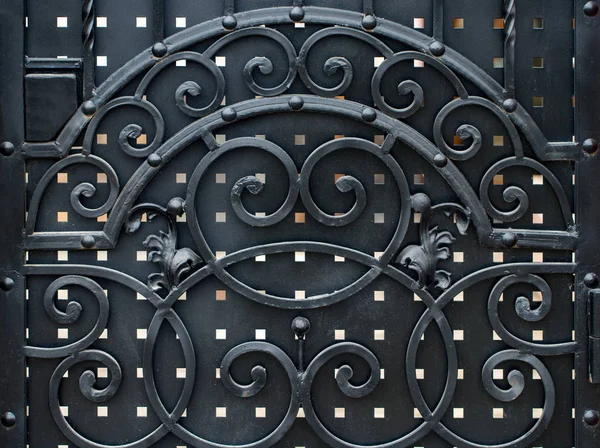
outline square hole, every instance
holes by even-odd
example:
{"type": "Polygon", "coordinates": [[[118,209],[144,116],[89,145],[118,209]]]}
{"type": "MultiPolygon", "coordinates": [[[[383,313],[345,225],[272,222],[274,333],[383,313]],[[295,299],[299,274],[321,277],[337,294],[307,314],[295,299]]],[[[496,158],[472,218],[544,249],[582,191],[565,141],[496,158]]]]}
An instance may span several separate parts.
{"type": "Polygon", "coordinates": [[[99,28],[106,28],[107,26],[107,17],[97,17],[96,20],[96,27],[99,28]]]}
{"type": "Polygon", "coordinates": [[[374,291],[374,301],[384,301],[385,299],[385,291],[374,291]]]}
{"type": "Polygon", "coordinates": [[[68,18],[66,17],[57,17],[57,27],[60,28],[67,28],[68,26],[68,18]]]}
{"type": "Polygon", "coordinates": [[[423,18],[414,18],[413,21],[413,27],[416,29],[424,29],[425,27],[425,19],[423,18]]]}
{"type": "Polygon", "coordinates": [[[305,135],[295,135],[294,138],[294,144],[297,145],[305,145],[306,143],[305,135]]]}
{"type": "Polygon", "coordinates": [[[504,184],[504,180],[503,175],[499,174],[493,177],[493,185],[502,185],[504,184]]]}
{"type": "Polygon", "coordinates": [[[385,174],[374,174],[374,184],[377,185],[384,185],[385,183],[385,174]]]}
{"type": "Polygon", "coordinates": [[[504,256],[503,252],[494,252],[493,255],[493,262],[498,263],[502,263],[504,260],[504,256]]]}
{"type": "Polygon", "coordinates": [[[142,340],[147,338],[147,329],[137,329],[136,332],[136,338],[142,340]]]}
{"type": "Polygon", "coordinates": [[[533,29],[538,30],[544,29],[544,19],[542,18],[534,18],[533,21],[533,29]]]}
{"type": "Polygon", "coordinates": [[[457,379],[462,380],[464,380],[464,369],[458,369],[457,374],[457,379]]]}
{"type": "Polygon", "coordinates": [[[305,418],[305,414],[303,409],[301,406],[298,410],[297,414],[297,418],[305,418]]]}
{"type": "Polygon", "coordinates": [[[535,185],[543,185],[544,183],[544,176],[540,174],[534,174],[532,177],[532,184],[535,185]]]}
{"type": "Polygon", "coordinates": [[[136,407],[136,413],[137,417],[147,417],[147,407],[136,407]]]}
{"type": "Polygon", "coordinates": [[[544,334],[543,330],[533,330],[532,333],[532,339],[535,341],[543,341],[544,339],[544,334]]]}
{"type": "Polygon", "coordinates": [[[453,299],[453,301],[458,302],[464,302],[464,292],[459,292],[453,299]]]}
{"type": "Polygon", "coordinates": [[[226,141],[226,135],[224,134],[216,134],[215,137],[215,141],[216,139],[217,144],[221,145],[225,143],[226,141]]]}
{"type": "Polygon", "coordinates": [[[453,28],[456,29],[464,29],[464,18],[454,18],[453,23],[453,28]]]}
{"type": "Polygon", "coordinates": [[[416,378],[419,380],[421,380],[425,378],[425,373],[424,369],[417,369],[415,370],[416,378]]]}
{"type": "Polygon", "coordinates": [[[532,220],[533,224],[543,224],[544,217],[543,213],[535,213],[533,214],[533,218],[532,220]]]}
{"type": "Polygon", "coordinates": [[[226,329],[216,329],[215,338],[215,339],[220,340],[225,340],[226,338],[226,329]]]}
{"type": "Polygon", "coordinates": [[[145,251],[136,251],[136,261],[147,261],[147,252],[145,251]]]}
{"type": "Polygon", "coordinates": [[[453,417],[456,419],[463,419],[464,417],[464,408],[454,408],[453,411],[453,417]]]}
{"type": "Polygon", "coordinates": [[[453,333],[453,339],[456,341],[460,341],[464,340],[464,330],[454,330],[453,333]]]}
{"type": "Polygon", "coordinates": [[[504,136],[502,135],[494,135],[493,138],[493,146],[504,146],[504,136]]]}
{"type": "Polygon", "coordinates": [[[176,22],[175,24],[176,28],[186,28],[187,24],[187,22],[186,17],[176,17],[175,22],[176,22]]]}
{"type": "Polygon", "coordinates": [[[106,67],[107,65],[107,56],[97,56],[96,61],[96,65],[99,67],[106,67]]]}
{"type": "Polygon", "coordinates": [[[533,99],[533,107],[537,108],[541,108],[544,107],[544,97],[540,96],[534,96],[533,99]]]}
{"type": "Polygon", "coordinates": [[[57,250],[57,260],[60,261],[68,261],[68,251],[63,250],[59,250],[58,252],[57,250]]]}
{"type": "Polygon", "coordinates": [[[97,261],[107,261],[108,259],[108,252],[106,251],[96,251],[97,257],[97,261]]]}
{"type": "Polygon", "coordinates": [[[57,331],[57,338],[60,339],[68,339],[68,329],[66,328],[59,328],[57,331]]]}
{"type": "Polygon", "coordinates": [[[345,408],[334,408],[334,418],[345,418],[345,408]]]}
{"type": "Polygon", "coordinates": [[[305,223],[305,213],[299,212],[297,214],[296,212],[294,216],[295,218],[295,223],[305,223]]]}
{"type": "Polygon", "coordinates": [[[215,253],[215,257],[216,259],[220,259],[226,256],[226,251],[216,251],[215,253]]]}
{"type": "Polygon", "coordinates": [[[68,290],[66,289],[59,289],[57,292],[57,299],[60,300],[68,300],[68,290]]]}
{"type": "Polygon", "coordinates": [[[374,138],[374,143],[381,146],[384,143],[385,137],[384,135],[375,135],[374,138]]]}
{"type": "Polygon", "coordinates": [[[413,67],[418,68],[424,68],[425,66],[425,65],[424,61],[416,59],[414,60],[413,61],[413,67]]]}
{"type": "Polygon", "coordinates": [[[147,134],[141,134],[136,140],[136,144],[141,145],[146,145],[147,143],[147,134]]]}
{"type": "Polygon", "coordinates": [[[457,263],[461,263],[464,262],[464,252],[454,252],[453,257],[453,261],[457,263]]]}
{"type": "Polygon", "coordinates": [[[186,368],[176,368],[176,378],[182,378],[180,379],[186,378],[186,368]]]}
{"type": "Polygon", "coordinates": [[[495,18],[493,21],[493,28],[496,29],[504,29],[504,19],[502,18],[495,18]]]}
{"type": "Polygon", "coordinates": [[[266,262],[266,255],[259,255],[255,257],[255,262],[266,262]]]}
{"type": "Polygon", "coordinates": [[[502,369],[493,369],[493,379],[497,380],[501,380],[504,379],[504,370],[502,369]]]}
{"type": "Polygon", "coordinates": [[[186,183],[187,177],[186,173],[176,173],[176,183],[186,183]]]}
{"type": "Polygon", "coordinates": [[[453,145],[456,147],[460,147],[464,146],[464,142],[458,135],[454,135],[453,138],[453,145]]]}
{"type": "Polygon", "coordinates": [[[255,329],[255,339],[258,340],[266,340],[266,329],[255,329]]]}
{"type": "Polygon", "coordinates": [[[107,174],[103,173],[97,173],[97,183],[106,183],[108,182],[107,178],[107,174]]]}
{"type": "Polygon", "coordinates": [[[265,182],[266,184],[266,174],[264,173],[255,173],[255,177],[264,184],[265,182]]]}
{"type": "Polygon", "coordinates": [[[379,67],[385,60],[385,58],[383,57],[374,57],[374,67],[379,67]]]}
{"type": "Polygon", "coordinates": [[[385,222],[385,214],[383,213],[374,213],[374,223],[379,224],[381,224],[385,222]]]}
{"type": "Polygon", "coordinates": [[[493,59],[493,68],[499,69],[500,68],[504,68],[504,58],[496,57],[494,58],[493,59]]]}
{"type": "Polygon", "coordinates": [[[143,368],[137,368],[136,371],[136,377],[139,378],[143,378],[143,368]]]}
{"type": "Polygon", "coordinates": [[[533,59],[533,63],[532,67],[537,69],[545,67],[544,66],[544,58],[542,57],[534,57],[533,59]]]}
{"type": "Polygon", "coordinates": [[[216,215],[216,222],[219,223],[225,223],[226,221],[226,212],[217,212],[216,215]]]}
{"type": "Polygon", "coordinates": [[[493,408],[493,418],[496,419],[503,419],[504,417],[504,409],[502,408],[493,408]]]}
{"type": "Polygon", "coordinates": [[[99,337],[99,339],[108,339],[108,329],[105,328],[99,337]]]}
{"type": "Polygon", "coordinates": [[[378,419],[382,419],[385,418],[385,408],[374,408],[374,418],[378,419]]]}
{"type": "Polygon", "coordinates": [[[147,26],[147,18],[145,17],[136,17],[136,27],[139,28],[146,28],[147,26]]]}
{"type": "Polygon", "coordinates": [[[417,224],[421,222],[421,218],[422,216],[420,212],[414,212],[413,222],[417,224]]]}
{"type": "Polygon", "coordinates": [[[68,406],[60,406],[60,411],[63,416],[68,417],[69,413],[69,409],[68,406]]]}
{"type": "Polygon", "coordinates": [[[493,332],[492,337],[494,341],[501,341],[501,339],[499,335],[494,331],[493,332]]]}
{"type": "Polygon", "coordinates": [[[334,262],[345,262],[345,257],[343,257],[335,255],[334,258],[334,262]]]}
{"type": "Polygon", "coordinates": [[[541,418],[543,414],[543,409],[541,408],[533,408],[532,411],[532,418],[537,419],[541,418]]]}
{"type": "Polygon", "coordinates": [[[295,299],[305,299],[306,297],[305,291],[303,290],[296,290],[295,293],[295,299]]]}
{"type": "Polygon", "coordinates": [[[256,407],[255,410],[255,417],[258,418],[266,418],[266,407],[256,407]]]}
{"type": "Polygon", "coordinates": [[[217,66],[221,67],[225,67],[226,65],[226,57],[224,56],[216,56],[215,58],[215,62],[217,66]]]}
{"type": "Polygon", "coordinates": [[[108,417],[108,407],[106,406],[98,406],[97,409],[97,416],[100,417],[108,417]]]}
{"type": "Polygon", "coordinates": [[[385,340],[385,330],[374,330],[374,340],[385,340]]]}
{"type": "Polygon", "coordinates": [[[337,329],[335,330],[334,331],[334,339],[337,340],[345,340],[345,330],[341,329],[337,329]]]}
{"type": "Polygon", "coordinates": [[[96,141],[98,145],[106,145],[107,143],[107,134],[97,134],[96,137],[96,141]]]}
{"type": "Polygon", "coordinates": [[[541,291],[533,291],[532,296],[533,303],[534,302],[542,302],[542,298],[543,298],[541,291]]]}
{"type": "Polygon", "coordinates": [[[57,222],[68,222],[68,212],[57,212],[57,222]]]}
{"type": "Polygon", "coordinates": [[[226,182],[226,173],[216,173],[216,175],[215,182],[218,184],[225,184],[226,182]]]}
{"type": "Polygon", "coordinates": [[[66,173],[57,173],[57,183],[68,183],[68,174],[66,173]]]}
{"type": "Polygon", "coordinates": [[[413,180],[414,185],[424,185],[425,181],[425,175],[423,174],[415,174],[414,173],[413,180]]]}
{"type": "Polygon", "coordinates": [[[226,418],[226,407],[216,407],[215,412],[215,416],[218,418],[226,418]]]}
{"type": "Polygon", "coordinates": [[[305,262],[305,252],[295,252],[295,262],[305,262]]]}

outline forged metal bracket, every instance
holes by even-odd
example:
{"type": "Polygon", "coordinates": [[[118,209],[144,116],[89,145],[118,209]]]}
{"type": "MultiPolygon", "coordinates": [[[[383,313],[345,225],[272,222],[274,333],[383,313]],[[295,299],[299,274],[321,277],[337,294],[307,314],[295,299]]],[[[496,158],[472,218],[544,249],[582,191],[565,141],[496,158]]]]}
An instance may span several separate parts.
{"type": "MultiPolygon", "coordinates": [[[[0,298],[0,447],[22,447],[26,446],[25,383],[25,302],[24,277],[21,272],[23,261],[23,221],[17,218],[0,220],[0,298]]],[[[24,162],[18,149],[24,140],[23,70],[25,5],[21,0],[4,0],[0,5],[0,42],[10,42],[10,45],[3,45],[2,57],[0,57],[0,72],[2,79],[0,87],[0,177],[4,185],[10,185],[14,188],[4,188],[0,197],[0,210],[15,217],[23,217],[25,212],[24,182],[25,176],[24,162]]]]}
{"type": "MultiPolygon", "coordinates": [[[[600,222],[600,202],[597,195],[597,174],[600,169],[600,159],[595,142],[600,138],[600,127],[597,120],[600,115],[600,105],[591,93],[599,91],[600,87],[597,66],[600,61],[600,47],[598,43],[598,30],[600,26],[600,16],[594,14],[593,2],[576,0],[574,14],[576,26],[575,55],[576,65],[575,94],[577,99],[576,116],[576,140],[584,143],[585,154],[576,164],[576,200],[577,204],[576,217],[580,237],[576,255],[577,264],[576,287],[575,331],[578,339],[582,341],[595,342],[595,347],[584,347],[576,352],[575,359],[576,388],[575,419],[575,446],[580,447],[597,446],[600,441],[600,429],[598,425],[598,413],[600,409],[600,387],[593,382],[600,381],[596,367],[591,373],[592,363],[598,363],[598,359],[590,359],[590,352],[597,354],[600,350],[598,339],[592,339],[588,322],[588,288],[597,286],[592,280],[600,262],[600,240],[598,236],[598,222],[600,222]]],[[[595,291],[590,298],[596,297],[595,291]]],[[[596,305],[598,299],[593,299],[596,305]]]]}

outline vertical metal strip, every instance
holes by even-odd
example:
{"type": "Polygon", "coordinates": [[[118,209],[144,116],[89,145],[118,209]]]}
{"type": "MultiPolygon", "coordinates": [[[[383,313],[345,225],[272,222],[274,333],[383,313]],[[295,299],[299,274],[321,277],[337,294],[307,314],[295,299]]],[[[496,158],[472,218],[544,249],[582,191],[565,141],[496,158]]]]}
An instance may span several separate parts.
{"type": "Polygon", "coordinates": [[[95,58],[94,54],[95,38],[95,0],[84,0],[82,10],[82,15],[83,27],[82,31],[83,49],[83,95],[85,101],[93,96],[95,86],[95,58]]]}
{"type": "Polygon", "coordinates": [[[224,0],[224,16],[231,15],[235,13],[235,0],[224,0]]]}
{"type": "Polygon", "coordinates": [[[374,13],[374,0],[363,0],[363,11],[365,15],[373,15],[374,13]]]}
{"type": "Polygon", "coordinates": [[[577,267],[576,284],[577,291],[575,313],[575,326],[576,338],[580,345],[575,356],[576,379],[575,383],[576,397],[575,410],[576,448],[600,446],[600,385],[590,383],[590,359],[589,355],[590,343],[588,299],[590,295],[590,289],[598,287],[598,276],[600,276],[600,202],[598,194],[600,183],[598,176],[600,169],[600,152],[597,145],[600,140],[600,103],[597,99],[600,89],[600,78],[598,70],[600,63],[600,45],[598,45],[598,29],[600,29],[600,16],[597,2],[590,2],[586,0],[575,0],[575,104],[576,137],[584,150],[582,157],[576,164],[576,220],[579,233],[579,241],[576,254],[577,267]]]}
{"type": "Polygon", "coordinates": [[[164,24],[165,20],[164,15],[164,0],[153,0],[153,35],[155,43],[163,41],[165,36],[164,24]]]}
{"type": "Polygon", "coordinates": [[[1,0],[0,5],[0,41],[3,45],[0,61],[0,150],[0,209],[3,213],[0,225],[0,311],[0,447],[24,448],[26,444],[26,388],[24,347],[25,343],[25,297],[24,278],[22,274],[23,256],[23,239],[25,208],[25,171],[20,149],[24,140],[24,64],[25,2],[21,0],[1,0]]]}
{"type": "Polygon", "coordinates": [[[516,4],[515,0],[504,0],[504,33],[505,37],[504,48],[504,75],[505,97],[513,99],[515,98],[515,54],[516,32],[516,4]]]}
{"type": "Polygon", "coordinates": [[[433,37],[438,41],[443,42],[444,16],[444,0],[433,0],[433,37]]]}

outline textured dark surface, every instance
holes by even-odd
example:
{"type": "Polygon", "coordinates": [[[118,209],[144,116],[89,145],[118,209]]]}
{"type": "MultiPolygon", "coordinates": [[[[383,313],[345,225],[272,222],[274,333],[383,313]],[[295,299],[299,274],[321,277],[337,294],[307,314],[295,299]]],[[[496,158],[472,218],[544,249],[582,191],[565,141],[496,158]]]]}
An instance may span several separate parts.
{"type": "MultiPolygon", "coordinates": [[[[18,377],[12,396],[0,390],[0,414],[15,412],[16,425],[0,430],[11,446],[50,447],[358,446],[447,447],[589,447],[598,439],[592,411],[598,409],[597,387],[588,382],[588,295],[597,285],[574,283],[596,267],[593,200],[595,153],[579,142],[599,136],[590,94],[595,92],[590,35],[598,19],[584,16],[582,1],[515,2],[511,1],[325,1],[144,1],[28,2],[25,52],[28,74],[69,70],[78,76],[78,103],[59,102],[57,112],[69,108],[67,119],[27,103],[29,112],[47,132],[60,120],[61,132],[44,143],[0,132],[0,141],[13,140],[18,152],[0,162],[26,163],[27,187],[11,181],[10,192],[27,196],[24,266],[18,221],[4,220],[11,259],[2,265],[26,274],[26,299],[20,277],[0,285],[0,294],[26,302],[26,322],[14,306],[0,331],[10,331],[10,369],[0,373],[4,385],[18,377]],[[27,389],[18,363],[25,346],[27,389]],[[29,416],[25,430],[24,406],[10,397],[25,397],[29,416]]],[[[21,117],[18,89],[10,100],[21,117]]],[[[12,61],[10,79],[23,79],[12,61]]]]}

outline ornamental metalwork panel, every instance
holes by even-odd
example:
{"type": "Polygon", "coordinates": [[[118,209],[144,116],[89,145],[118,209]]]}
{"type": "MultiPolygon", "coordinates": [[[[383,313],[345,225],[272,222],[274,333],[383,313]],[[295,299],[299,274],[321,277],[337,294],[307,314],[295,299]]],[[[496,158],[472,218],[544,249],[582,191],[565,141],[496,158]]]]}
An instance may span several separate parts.
{"type": "Polygon", "coordinates": [[[597,3],[592,1],[486,1],[282,0],[28,1],[6,0],[0,7],[0,37],[8,51],[1,61],[0,147],[3,194],[1,289],[0,443],[7,447],[105,448],[262,447],[592,447],[600,441],[600,293],[597,269],[599,206],[593,192],[597,187],[598,92],[597,3]]]}

